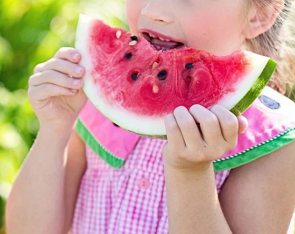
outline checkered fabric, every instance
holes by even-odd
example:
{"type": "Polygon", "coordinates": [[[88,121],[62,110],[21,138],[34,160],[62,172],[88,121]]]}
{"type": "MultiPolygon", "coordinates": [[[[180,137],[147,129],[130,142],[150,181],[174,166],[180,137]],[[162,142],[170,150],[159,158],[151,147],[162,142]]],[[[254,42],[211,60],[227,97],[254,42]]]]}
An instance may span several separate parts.
{"type": "MultiPolygon", "coordinates": [[[[155,139],[141,137],[133,151],[122,168],[118,169],[113,168],[107,164],[94,153],[91,149],[87,148],[86,151],[88,166],[81,183],[75,211],[72,229],[72,234],[168,234],[168,223],[163,166],[162,156],[161,152],[166,141],[155,139]]],[[[215,173],[217,191],[219,192],[224,182],[229,174],[229,170],[215,173]]]]}

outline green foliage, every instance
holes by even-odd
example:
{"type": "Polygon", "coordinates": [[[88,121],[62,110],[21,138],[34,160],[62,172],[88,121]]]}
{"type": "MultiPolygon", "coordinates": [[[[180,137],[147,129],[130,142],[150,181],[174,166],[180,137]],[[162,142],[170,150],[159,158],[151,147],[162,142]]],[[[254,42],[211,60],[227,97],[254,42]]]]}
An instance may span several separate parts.
{"type": "Polygon", "coordinates": [[[50,58],[58,48],[62,46],[70,46],[74,39],[74,28],[78,13],[76,3],[70,0],[64,1],[43,0],[33,1],[9,0],[1,0],[0,5],[0,96],[0,166],[0,195],[1,199],[0,220],[3,221],[4,209],[4,203],[16,174],[36,135],[38,124],[28,100],[26,91],[28,78],[32,72],[33,67],[38,63],[50,58]]]}
{"type": "Polygon", "coordinates": [[[45,0],[32,1],[10,0],[1,1],[0,12],[0,48],[4,48],[0,54],[0,67],[1,77],[0,79],[8,89],[13,90],[23,88],[27,86],[27,80],[35,64],[47,59],[55,52],[58,47],[71,45],[74,38],[74,24],[76,21],[78,12],[76,6],[77,2],[68,0],[59,1],[45,0]]]}
{"type": "Polygon", "coordinates": [[[54,55],[57,50],[61,47],[74,45],[76,23],[78,19],[79,13],[94,14],[112,25],[127,28],[125,21],[123,10],[123,0],[115,0],[111,1],[99,0],[94,1],[64,0],[57,1],[53,0],[23,1],[21,0],[1,0],[0,3],[0,113],[0,233],[4,233],[3,224],[4,210],[5,202],[11,187],[11,185],[36,135],[38,127],[38,122],[33,112],[27,97],[27,87],[28,79],[35,65],[47,60],[54,55]]]}

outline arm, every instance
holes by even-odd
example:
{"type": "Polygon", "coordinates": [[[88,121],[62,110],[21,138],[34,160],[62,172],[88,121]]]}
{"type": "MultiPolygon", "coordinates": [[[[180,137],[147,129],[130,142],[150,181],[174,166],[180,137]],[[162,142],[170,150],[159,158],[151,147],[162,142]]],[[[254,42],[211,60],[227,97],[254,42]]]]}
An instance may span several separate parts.
{"type": "Polygon", "coordinates": [[[165,167],[165,172],[167,191],[169,226],[170,233],[181,233],[185,234],[200,233],[218,233],[223,234],[228,233],[232,233],[220,207],[215,183],[215,179],[213,169],[213,165],[209,163],[208,167],[192,172],[180,171],[169,167],[165,167]]]}
{"type": "Polygon", "coordinates": [[[83,148],[74,133],[69,143],[68,154],[66,158],[65,150],[67,139],[56,135],[48,134],[46,131],[40,130],[35,142],[22,167],[18,176],[15,181],[7,202],[6,213],[6,217],[7,233],[22,233],[26,234],[43,233],[63,233],[64,223],[66,223],[66,230],[70,225],[75,201],[79,186],[78,186],[85,169],[85,157],[83,154],[83,148]],[[74,152],[75,148],[80,150],[74,152]],[[68,197],[65,199],[64,194],[68,197]]]}
{"type": "Polygon", "coordinates": [[[211,108],[211,111],[199,105],[194,105],[188,110],[183,107],[176,108],[173,114],[166,116],[165,121],[168,141],[163,151],[164,157],[164,164],[167,192],[169,231],[171,233],[183,233],[187,234],[194,233],[231,233],[230,227],[226,221],[220,206],[216,189],[215,180],[212,161],[219,158],[222,154],[231,149],[236,145],[238,133],[243,132],[247,125],[246,121],[241,117],[237,117],[221,106],[215,106],[211,108]]]}
{"type": "Polygon", "coordinates": [[[79,191],[81,181],[86,169],[87,165],[85,148],[85,144],[75,131],[74,131],[68,146],[68,153],[67,151],[68,159],[65,168],[65,186],[64,190],[65,208],[65,216],[64,233],[69,233],[72,223],[77,196],[79,191]]]}
{"type": "Polygon", "coordinates": [[[232,170],[219,195],[222,208],[225,216],[231,228],[234,233],[245,234],[259,233],[264,234],[286,234],[292,215],[294,211],[295,199],[295,142],[290,144],[272,153],[250,163],[232,170]]]}
{"type": "MultiPolygon", "coordinates": [[[[7,228],[8,233],[40,234],[47,233],[62,233],[65,221],[67,222],[69,214],[66,210],[69,204],[65,204],[64,194],[65,186],[68,186],[68,181],[78,180],[83,168],[74,167],[77,171],[70,180],[64,177],[68,175],[65,171],[65,164],[70,163],[71,166],[74,155],[74,150],[69,149],[68,158],[66,148],[69,141],[74,123],[86,100],[86,96],[81,89],[83,85],[83,75],[85,71],[79,64],[81,57],[78,51],[72,48],[61,48],[55,55],[55,56],[47,61],[36,66],[34,73],[29,80],[28,96],[39,121],[40,129],[37,137],[16,179],[8,199],[6,216],[7,228]]],[[[73,186],[73,192],[77,190],[77,186],[78,182],[71,182],[73,186]]],[[[78,153],[82,150],[75,149],[78,153]]],[[[75,196],[75,193],[69,196],[75,196]]]]}

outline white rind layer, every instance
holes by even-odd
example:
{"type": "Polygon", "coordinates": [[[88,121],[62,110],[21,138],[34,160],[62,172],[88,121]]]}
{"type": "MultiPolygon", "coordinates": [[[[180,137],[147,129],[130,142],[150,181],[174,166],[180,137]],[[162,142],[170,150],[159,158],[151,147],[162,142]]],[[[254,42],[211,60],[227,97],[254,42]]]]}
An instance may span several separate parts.
{"type": "Polygon", "coordinates": [[[255,54],[249,51],[243,51],[247,60],[252,61],[249,66],[254,65],[256,66],[252,68],[250,66],[249,69],[249,73],[245,74],[246,75],[242,78],[240,80],[235,87],[240,92],[235,92],[231,94],[227,95],[224,96],[218,103],[218,104],[222,105],[228,109],[229,110],[233,108],[238,102],[240,100],[243,98],[253,85],[262,72],[269,60],[269,58],[258,54],[255,54]]]}
{"type": "MultiPolygon", "coordinates": [[[[110,104],[101,94],[99,87],[94,84],[92,80],[91,73],[93,69],[90,55],[87,40],[89,40],[89,31],[94,18],[84,15],[80,15],[77,29],[76,42],[76,47],[82,55],[82,58],[80,64],[85,67],[86,71],[84,78],[84,91],[90,100],[100,112],[109,118],[109,119],[123,128],[131,130],[142,135],[161,136],[166,135],[166,132],[164,122],[164,118],[158,117],[150,117],[137,114],[126,110],[121,107],[114,104],[110,104]]],[[[263,56],[255,54],[251,52],[245,51],[248,60],[253,62],[255,64],[255,68],[251,69],[249,73],[238,83],[236,87],[239,92],[236,92],[231,95],[226,95],[217,103],[224,106],[228,109],[232,109],[245,95],[253,85],[257,78],[262,72],[269,59],[263,56]]]]}

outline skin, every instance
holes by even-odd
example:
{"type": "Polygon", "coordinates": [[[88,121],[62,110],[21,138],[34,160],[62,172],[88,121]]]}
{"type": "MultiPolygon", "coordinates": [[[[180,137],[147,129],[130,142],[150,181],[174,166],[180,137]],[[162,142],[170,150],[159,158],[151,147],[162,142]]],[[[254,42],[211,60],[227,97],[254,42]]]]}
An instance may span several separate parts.
{"type": "Polygon", "coordinates": [[[72,129],[79,112],[84,105],[86,100],[85,95],[81,89],[83,85],[82,77],[85,71],[79,64],[81,57],[78,51],[72,48],[61,48],[55,55],[55,56],[47,61],[36,66],[34,70],[34,74],[30,77],[28,93],[30,101],[39,120],[39,131],[34,143],[22,166],[13,186],[7,201],[6,212],[6,227],[7,233],[41,234],[46,233],[67,233],[71,224],[75,201],[78,191],[81,178],[86,168],[85,151],[85,146],[72,129]]]}
{"type": "Polygon", "coordinates": [[[191,0],[186,1],[174,0],[148,1],[140,0],[128,0],[126,5],[128,22],[132,32],[136,34],[143,28],[147,28],[171,36],[172,38],[179,39],[188,46],[197,49],[205,50],[218,55],[226,55],[240,48],[244,40],[243,31],[245,23],[245,18],[247,5],[247,1],[239,0],[223,0],[211,1],[191,0]],[[221,13],[220,9],[223,9],[221,13]]]}
{"type": "MultiPolygon", "coordinates": [[[[219,195],[217,194],[213,169],[211,161],[221,156],[221,154],[235,146],[238,134],[246,129],[247,121],[242,117],[235,117],[221,106],[215,106],[209,109],[196,105],[187,110],[181,106],[165,119],[168,141],[164,149],[164,163],[167,193],[169,228],[169,233],[285,233],[295,204],[295,159],[294,155],[295,145],[291,144],[267,156],[233,170],[219,195]],[[280,199],[283,192],[284,199],[280,199]]],[[[29,97],[40,124],[38,135],[15,181],[7,202],[6,213],[6,223],[7,233],[68,233],[72,222],[73,213],[81,179],[86,169],[85,146],[83,142],[72,129],[78,114],[85,103],[86,97],[82,90],[84,69],[79,66],[81,56],[77,50],[70,48],[61,48],[53,58],[37,66],[29,80],[29,97]],[[75,72],[76,68],[81,68],[82,70],[75,72]]],[[[183,40],[187,45],[219,54],[227,54],[239,48],[242,44],[244,39],[254,37],[271,27],[277,15],[266,7],[264,17],[257,17],[255,9],[250,9],[245,20],[243,0],[177,1],[159,0],[155,1],[139,0],[127,0],[127,14],[131,29],[135,32],[145,27],[183,40]],[[217,9],[223,9],[224,15],[217,9]],[[214,21],[215,28],[211,26],[214,21]]]]}

